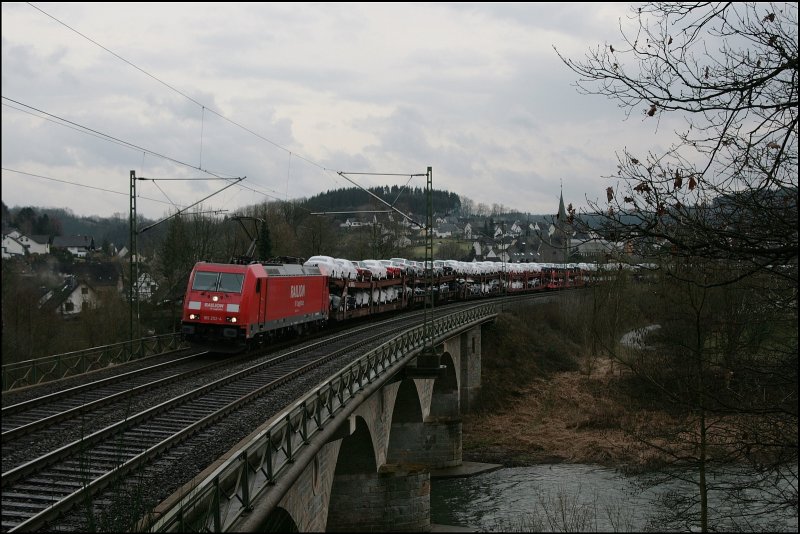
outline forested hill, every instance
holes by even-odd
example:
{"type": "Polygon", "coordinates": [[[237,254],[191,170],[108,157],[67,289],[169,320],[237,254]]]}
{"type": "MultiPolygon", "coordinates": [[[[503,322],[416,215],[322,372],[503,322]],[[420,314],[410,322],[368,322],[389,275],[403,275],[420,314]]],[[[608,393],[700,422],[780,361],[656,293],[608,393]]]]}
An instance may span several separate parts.
{"type": "MultiPolygon", "coordinates": [[[[387,206],[360,188],[355,187],[343,189],[331,190],[306,199],[307,205],[317,211],[353,211],[382,209],[389,209],[387,206]]],[[[405,213],[424,214],[427,209],[427,201],[425,189],[420,187],[412,188],[402,188],[395,185],[367,189],[372,193],[405,213]]],[[[458,213],[461,206],[461,200],[456,193],[434,189],[432,193],[433,212],[439,214],[447,214],[458,213]]]]}

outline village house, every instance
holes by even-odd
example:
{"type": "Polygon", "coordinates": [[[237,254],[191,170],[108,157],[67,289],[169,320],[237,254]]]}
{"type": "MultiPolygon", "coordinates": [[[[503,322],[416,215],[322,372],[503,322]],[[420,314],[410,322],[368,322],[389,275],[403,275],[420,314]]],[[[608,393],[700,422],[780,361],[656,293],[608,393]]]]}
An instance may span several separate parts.
{"type": "Polygon", "coordinates": [[[148,273],[143,273],[138,277],[137,290],[140,301],[150,301],[156,293],[158,285],[153,277],[148,273]]]}
{"type": "Polygon", "coordinates": [[[455,224],[447,223],[442,223],[437,226],[433,231],[433,233],[436,238],[446,238],[451,237],[460,233],[459,229],[455,224]]]}
{"type": "Polygon", "coordinates": [[[71,271],[59,285],[48,291],[39,299],[38,307],[47,310],[53,310],[65,318],[74,317],[86,309],[100,307],[110,299],[118,299],[123,297],[124,286],[121,265],[117,262],[89,262],[75,265],[71,267],[71,271]]]}
{"type": "Polygon", "coordinates": [[[89,252],[95,251],[94,239],[90,236],[79,236],[56,236],[53,241],[52,248],[58,248],[66,250],[78,258],[85,258],[89,252]]]}
{"type": "Polygon", "coordinates": [[[49,291],[39,299],[38,307],[47,310],[53,310],[58,314],[66,318],[74,317],[86,309],[96,307],[98,300],[98,294],[96,290],[84,280],[80,280],[74,276],[68,276],[61,285],[56,288],[49,291]]]}
{"type": "Polygon", "coordinates": [[[468,222],[464,225],[463,232],[463,239],[467,240],[471,240],[473,236],[472,235],[472,228],[471,224],[468,222]]]}
{"type": "Polygon", "coordinates": [[[30,254],[49,254],[50,248],[49,237],[45,235],[34,235],[30,237],[15,229],[3,235],[2,242],[2,258],[5,259],[15,256],[24,256],[30,254]]]}

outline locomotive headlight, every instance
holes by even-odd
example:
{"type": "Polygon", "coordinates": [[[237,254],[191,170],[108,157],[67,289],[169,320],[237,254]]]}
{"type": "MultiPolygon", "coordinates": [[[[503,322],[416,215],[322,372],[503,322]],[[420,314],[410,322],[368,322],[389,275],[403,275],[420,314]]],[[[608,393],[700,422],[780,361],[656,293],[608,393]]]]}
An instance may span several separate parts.
{"type": "Polygon", "coordinates": [[[228,322],[235,323],[237,322],[237,318],[236,317],[232,317],[228,316],[230,317],[226,317],[226,319],[228,322]]]}
{"type": "Polygon", "coordinates": [[[219,300],[219,296],[215,295],[211,297],[213,302],[217,302],[219,300]]]}
{"type": "Polygon", "coordinates": [[[189,318],[190,320],[194,320],[198,319],[199,316],[195,314],[189,314],[189,318]]]}

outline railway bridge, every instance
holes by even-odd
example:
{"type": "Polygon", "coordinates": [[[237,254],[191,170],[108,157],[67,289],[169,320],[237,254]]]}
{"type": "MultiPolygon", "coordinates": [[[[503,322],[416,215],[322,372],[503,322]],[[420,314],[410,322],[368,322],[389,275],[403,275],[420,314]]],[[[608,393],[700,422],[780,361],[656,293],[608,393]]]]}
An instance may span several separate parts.
{"type": "Polygon", "coordinates": [[[482,304],[468,310],[434,319],[432,340],[441,365],[434,370],[419,365],[425,344],[423,326],[407,330],[361,357],[267,422],[153,511],[153,515],[143,520],[142,527],[153,531],[209,530],[214,531],[430,531],[430,470],[462,465],[461,416],[475,406],[481,388],[481,326],[498,316],[498,304],[482,304]]]}
{"type": "MultiPolygon", "coordinates": [[[[476,406],[481,388],[481,326],[494,321],[503,308],[552,300],[555,296],[534,295],[494,300],[438,311],[431,325],[419,324],[398,332],[337,370],[289,406],[263,414],[261,425],[143,517],[134,531],[248,531],[281,530],[318,531],[431,531],[430,504],[430,473],[462,465],[462,416],[476,406]]],[[[175,348],[175,339],[143,340],[99,348],[3,366],[3,391],[92,371],[119,361],[175,348]]],[[[92,488],[63,494],[63,500],[35,515],[39,525],[58,517],[92,488]]],[[[114,456],[122,474],[147,457],[147,452],[135,447],[127,456],[114,456]]],[[[22,466],[4,474],[4,482],[13,483],[22,466]]],[[[162,446],[158,436],[141,447],[155,449],[162,446]]],[[[111,471],[90,484],[97,492],[111,471]]],[[[52,464],[53,458],[68,446],[41,457],[52,464]]],[[[199,424],[200,419],[190,418],[193,423],[177,437],[199,424]]],[[[98,446],[94,458],[105,458],[103,448],[98,446]]],[[[211,412],[222,410],[212,403],[211,412]]],[[[141,414],[160,409],[157,405],[141,414]]],[[[19,488],[26,495],[34,490],[19,488]]]]}

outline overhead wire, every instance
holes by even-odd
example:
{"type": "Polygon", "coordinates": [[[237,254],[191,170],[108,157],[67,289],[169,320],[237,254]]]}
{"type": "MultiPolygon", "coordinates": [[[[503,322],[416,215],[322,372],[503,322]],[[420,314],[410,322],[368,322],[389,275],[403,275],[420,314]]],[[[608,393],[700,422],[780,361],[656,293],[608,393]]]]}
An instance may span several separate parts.
{"type": "MultiPolygon", "coordinates": [[[[8,104],[4,105],[38,118],[64,126],[74,130],[118,145],[127,148],[142,151],[142,169],[144,165],[144,159],[147,153],[184,166],[199,170],[215,177],[213,178],[190,178],[190,180],[200,179],[211,180],[235,180],[235,178],[225,177],[207,170],[202,169],[190,164],[123,140],[89,127],[50,113],[2,95],[3,99],[37,112],[37,115],[26,110],[8,104]]],[[[155,179],[150,178],[175,209],[182,209],[170,199],[160,186],[155,183],[155,179]]],[[[178,177],[173,180],[183,180],[178,177]]],[[[140,195],[136,195],[141,198],[147,198],[140,195]]],[[[56,179],[46,178],[56,181],[56,179]]]]}
{"type": "MultiPolygon", "coordinates": [[[[198,106],[202,109],[203,114],[207,111],[266,142],[288,153],[293,154],[289,149],[271,140],[243,125],[229,118],[195,99],[128,60],[118,54],[110,49],[46,12],[28,1],[29,5],[43,14],[85,39],[137,70],[180,95],[198,106]]],[[[296,157],[316,167],[327,170],[331,170],[299,154],[293,153],[296,157]]]]}
{"type": "MultiPolygon", "coordinates": [[[[79,183],[61,179],[58,179],[50,177],[14,169],[2,167],[1,170],[16,173],[28,176],[52,181],[76,186],[125,196],[129,196],[129,192],[123,192],[79,183]]],[[[167,202],[163,200],[141,196],[139,198],[163,204],[169,204],[172,202],[167,202]]]]}
{"type": "Polygon", "coordinates": [[[177,209],[180,209],[168,196],[164,190],[159,186],[156,180],[153,180],[153,183],[170,203],[177,209]]]}
{"type": "Polygon", "coordinates": [[[2,96],[3,99],[37,112],[72,126],[79,130],[93,135],[102,139],[111,141],[117,144],[140,151],[143,151],[171,162],[191,168],[196,169],[221,179],[226,179],[214,173],[200,168],[196,166],[165,155],[155,151],[118,138],[89,127],[50,113],[5,96],[2,96]]]}
{"type": "Polygon", "coordinates": [[[54,120],[45,116],[38,115],[22,108],[14,106],[3,101],[2,105],[9,108],[22,112],[42,120],[44,120],[63,127],[68,128],[93,137],[115,144],[123,146],[127,146],[127,143],[122,143],[77,127],[54,120]]]}
{"type": "Polygon", "coordinates": [[[27,2],[30,6],[60,24],[94,44],[134,68],[138,70],[147,76],[162,84],[201,107],[204,105],[172,86],[147,72],[131,62],[94,40],[75,29],[53,16],[33,4],[34,3],[27,2]]]}
{"type": "MultiPolygon", "coordinates": [[[[196,169],[211,175],[216,179],[231,180],[231,178],[224,178],[218,174],[202,168],[202,152],[203,134],[201,130],[200,162],[198,166],[182,161],[102,132],[11,98],[5,96],[1,98],[22,107],[16,107],[9,104],[2,104],[11,108],[74,130],[124,147],[143,151],[143,156],[148,153],[174,163],[196,169]]],[[[99,47],[134,68],[196,104],[203,110],[203,120],[206,107],[201,103],[176,88],[145,71],[123,57],[41,9],[31,3],[27,3],[33,8],[99,47]]],[[[172,206],[178,207],[157,184],[156,185],[172,206]]],[[[252,191],[269,197],[271,196],[256,189],[247,188],[252,191]]],[[[220,117],[233,122],[218,113],[214,112],[220,117]]],[[[59,180],[46,177],[41,177],[46,179],[59,180]]],[[[235,183],[241,186],[239,179],[235,183]]],[[[67,181],[63,183],[72,183],[67,181]]]]}
{"type": "MultiPolygon", "coordinates": [[[[338,182],[331,173],[336,171],[292,151],[245,126],[229,118],[209,107],[118,54],[112,50],[29,2],[30,6],[49,18],[102,49],[116,58],[185,98],[201,108],[200,165],[196,167],[152,151],[148,152],[183,165],[189,166],[216,176],[216,174],[202,169],[202,157],[205,111],[211,113],[258,138],[289,154],[289,166],[291,166],[291,156],[293,155],[309,164],[318,168],[339,186],[338,182]]],[[[357,173],[361,174],[371,174],[389,176],[410,176],[406,174],[367,173],[357,173]]],[[[103,139],[114,140],[117,138],[97,132],[103,139]]],[[[121,144],[142,149],[135,145],[121,140],[115,140],[121,144]]],[[[280,199],[256,190],[250,189],[267,197],[280,199]]],[[[287,189],[286,196],[288,200],[288,185],[289,179],[287,175],[287,189]]],[[[239,182],[238,187],[245,187],[239,182]]]]}
{"type": "MultiPolygon", "coordinates": [[[[151,152],[146,149],[142,149],[125,141],[118,140],[100,132],[95,132],[77,123],[74,126],[32,113],[24,109],[7,104],[3,105],[30,115],[74,130],[124,147],[143,151],[142,168],[144,164],[144,156],[149,153],[162,158],[161,154],[151,152]]],[[[152,181],[193,181],[232,180],[236,177],[223,177],[220,173],[202,169],[197,169],[210,174],[214,177],[161,178],[141,176],[137,179],[152,181]]],[[[46,177],[11,169],[6,169],[11,171],[51,180],[124,195],[129,194],[85,185],[58,179],[46,177]]],[[[237,183],[236,186],[278,201],[284,201],[284,198],[267,193],[256,188],[237,183]]],[[[137,197],[162,203],[166,202],[138,195],[137,197]]],[[[190,167],[197,168],[188,163],[177,162],[190,167]]],[[[168,200],[166,193],[155,184],[168,200]]],[[[276,190],[266,188],[274,193],[279,194],[276,190]]],[[[180,206],[171,201],[171,205],[180,206]]],[[[311,211],[305,208],[300,207],[306,211],[311,211]]],[[[26,104],[18,103],[24,106],[26,104]]],[[[59,119],[61,117],[53,116],[59,119]]]]}

